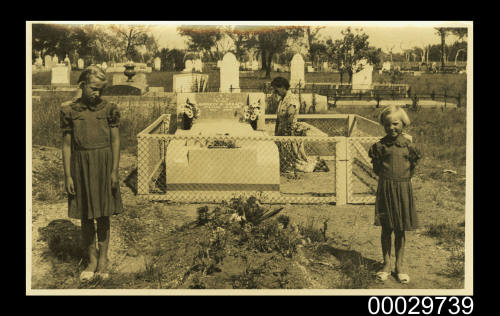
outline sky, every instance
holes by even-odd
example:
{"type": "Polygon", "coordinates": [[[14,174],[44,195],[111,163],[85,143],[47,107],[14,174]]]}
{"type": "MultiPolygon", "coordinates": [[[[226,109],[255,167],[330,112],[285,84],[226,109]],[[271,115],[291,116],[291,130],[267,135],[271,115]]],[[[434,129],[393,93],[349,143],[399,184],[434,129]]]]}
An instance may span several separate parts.
{"type": "MultiPolygon", "coordinates": [[[[472,26],[472,22],[432,22],[428,21],[422,22],[372,22],[351,21],[347,22],[297,22],[297,24],[318,25],[327,26],[319,32],[321,40],[330,38],[335,39],[341,38],[341,33],[347,26],[351,26],[352,29],[361,27],[364,33],[368,34],[370,45],[381,48],[386,51],[392,48],[395,53],[400,52],[401,48],[406,49],[416,46],[421,46],[429,44],[440,44],[440,38],[436,33],[434,27],[443,26],[472,26]]],[[[211,24],[219,25],[252,24],[252,22],[227,22],[225,21],[221,23],[204,21],[202,22],[166,22],[170,24],[158,25],[150,25],[151,31],[158,41],[160,48],[186,48],[186,38],[177,34],[176,27],[182,25],[211,24]]],[[[451,35],[447,37],[447,44],[453,43],[457,38],[451,35]]],[[[253,22],[263,25],[269,25],[277,22],[253,22]]],[[[294,23],[286,21],[288,25],[294,23]]]]}

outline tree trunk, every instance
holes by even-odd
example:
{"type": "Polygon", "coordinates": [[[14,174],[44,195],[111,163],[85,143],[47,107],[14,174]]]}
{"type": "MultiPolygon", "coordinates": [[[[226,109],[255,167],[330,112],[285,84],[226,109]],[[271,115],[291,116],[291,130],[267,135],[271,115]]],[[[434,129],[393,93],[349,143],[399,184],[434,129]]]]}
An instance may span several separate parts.
{"type": "Polygon", "coordinates": [[[446,35],[443,30],[443,33],[441,33],[441,69],[444,70],[445,64],[445,39],[446,35]]]}
{"type": "Polygon", "coordinates": [[[266,55],[264,50],[261,50],[261,60],[262,68],[260,69],[265,70],[267,71],[266,59],[266,55]]]}
{"type": "Polygon", "coordinates": [[[271,66],[273,54],[272,53],[268,53],[266,74],[266,78],[269,79],[271,78],[271,66]]]}

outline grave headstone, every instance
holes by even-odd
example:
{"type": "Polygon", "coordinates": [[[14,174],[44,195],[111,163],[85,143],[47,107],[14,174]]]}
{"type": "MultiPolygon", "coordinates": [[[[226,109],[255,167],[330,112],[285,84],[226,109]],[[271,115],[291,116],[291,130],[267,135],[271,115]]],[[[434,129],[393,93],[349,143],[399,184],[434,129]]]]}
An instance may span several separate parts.
{"type": "Polygon", "coordinates": [[[224,55],[221,65],[220,76],[220,92],[239,92],[239,63],[236,58],[234,54],[229,52],[224,55]]]}
{"type": "Polygon", "coordinates": [[[64,60],[64,64],[65,62],[66,66],[70,67],[68,68],[71,69],[71,62],[67,54],[66,55],[64,60]]]}
{"type": "Polygon", "coordinates": [[[52,57],[49,55],[45,55],[44,60],[45,58],[45,66],[47,69],[51,69],[52,67],[52,57]]]}
{"type": "Polygon", "coordinates": [[[201,60],[202,59],[196,59],[194,62],[194,68],[196,72],[202,72],[203,64],[201,60]]]}
{"type": "Polygon", "coordinates": [[[108,66],[106,62],[104,62],[101,64],[101,68],[104,70],[105,70],[109,67],[108,66]]]}
{"type": "Polygon", "coordinates": [[[55,65],[51,70],[51,85],[58,86],[69,86],[70,84],[70,70],[67,66],[63,65],[55,65]]]}
{"type": "Polygon", "coordinates": [[[314,72],[315,71],[313,66],[308,66],[308,72],[314,72]]]}
{"type": "Polygon", "coordinates": [[[55,65],[56,65],[60,62],[59,61],[58,57],[55,53],[52,59],[52,63],[55,65]]]}
{"type": "Polygon", "coordinates": [[[300,82],[300,87],[305,87],[304,61],[302,56],[298,53],[293,56],[293,57],[291,61],[290,72],[291,70],[290,77],[290,87],[292,88],[296,88],[299,84],[300,82]]]}
{"type": "Polygon", "coordinates": [[[84,69],[84,61],[81,57],[80,59],[79,57],[77,65],[80,70],[84,69]]]}
{"type": "Polygon", "coordinates": [[[43,66],[43,61],[40,55],[39,54],[35,61],[35,65],[39,68],[43,66]]]}
{"type": "Polygon", "coordinates": [[[360,71],[353,73],[352,78],[352,90],[365,91],[371,89],[372,81],[373,67],[366,59],[362,59],[357,63],[356,69],[361,69],[360,71]]]}
{"type": "Polygon", "coordinates": [[[323,62],[323,71],[328,71],[329,69],[328,62],[323,62]]]}
{"type": "Polygon", "coordinates": [[[158,57],[157,56],[154,60],[154,70],[156,71],[160,71],[161,69],[161,59],[158,57]]]}
{"type": "Polygon", "coordinates": [[[391,71],[392,65],[393,64],[389,61],[387,61],[383,63],[382,67],[382,71],[387,71],[387,72],[391,71]]]}
{"type": "Polygon", "coordinates": [[[192,72],[193,70],[193,64],[192,60],[186,60],[185,63],[185,70],[184,68],[183,72],[192,72]]]}

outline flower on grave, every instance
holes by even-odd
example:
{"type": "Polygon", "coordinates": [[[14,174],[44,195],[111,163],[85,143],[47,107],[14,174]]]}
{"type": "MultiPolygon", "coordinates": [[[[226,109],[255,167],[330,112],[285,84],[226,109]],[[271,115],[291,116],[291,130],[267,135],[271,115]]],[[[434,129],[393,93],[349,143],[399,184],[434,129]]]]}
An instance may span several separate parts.
{"type": "Polygon", "coordinates": [[[244,116],[245,120],[256,121],[261,113],[260,106],[261,108],[260,99],[256,102],[251,104],[244,107],[244,116]]]}
{"type": "Polygon", "coordinates": [[[199,118],[201,112],[200,111],[198,107],[193,103],[189,102],[189,99],[187,99],[183,111],[184,115],[191,119],[195,119],[199,118]]]}

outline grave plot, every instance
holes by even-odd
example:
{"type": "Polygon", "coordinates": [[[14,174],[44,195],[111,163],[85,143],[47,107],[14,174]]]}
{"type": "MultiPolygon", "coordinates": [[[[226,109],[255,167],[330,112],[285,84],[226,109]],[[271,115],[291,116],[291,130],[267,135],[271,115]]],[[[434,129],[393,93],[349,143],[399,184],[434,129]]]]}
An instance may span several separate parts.
{"type": "Polygon", "coordinates": [[[218,202],[243,195],[257,195],[262,201],[272,203],[335,203],[339,205],[350,203],[374,203],[378,178],[373,173],[368,153],[369,147],[383,136],[383,129],[375,122],[353,115],[336,114],[328,115],[299,115],[299,122],[307,131],[304,136],[274,136],[274,115],[262,115],[254,127],[242,118],[246,106],[264,98],[264,94],[230,93],[184,93],[177,96],[177,129],[173,134],[169,133],[171,119],[169,114],[163,115],[138,135],[138,193],[151,199],[181,202],[218,202]],[[183,110],[188,103],[197,105],[198,119],[186,124],[183,110]]]}

